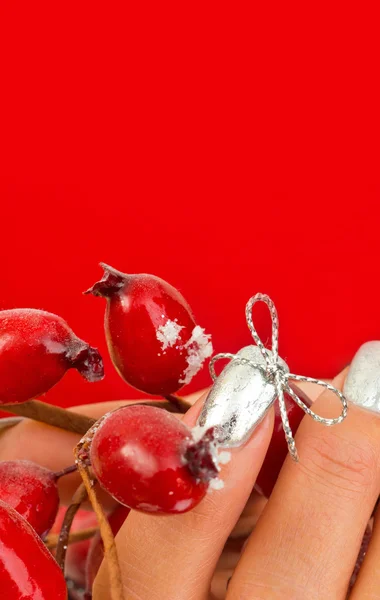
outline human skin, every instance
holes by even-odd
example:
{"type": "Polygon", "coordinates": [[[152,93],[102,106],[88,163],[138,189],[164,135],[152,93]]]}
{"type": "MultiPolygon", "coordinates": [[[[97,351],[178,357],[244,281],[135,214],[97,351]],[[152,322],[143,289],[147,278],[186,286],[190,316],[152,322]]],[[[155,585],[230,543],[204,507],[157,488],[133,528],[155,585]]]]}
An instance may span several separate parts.
{"type": "MultiPolygon", "coordinates": [[[[301,461],[297,464],[287,457],[275,488],[241,553],[241,540],[234,545],[234,537],[244,521],[251,520],[252,527],[265,503],[251,493],[271,437],[272,417],[270,412],[244,446],[231,450],[232,460],[223,467],[224,488],[208,495],[193,511],[181,515],[158,517],[131,512],[116,538],[126,598],[181,600],[233,600],[274,599],[311,600],[331,598],[344,600],[364,531],[380,491],[380,465],[377,460],[380,450],[380,419],[375,415],[351,405],[347,419],[337,427],[326,427],[305,416],[295,437],[301,461]],[[227,590],[227,580],[232,576],[227,590]]],[[[72,449],[78,438],[75,434],[55,430],[45,425],[24,422],[0,434],[0,460],[27,458],[56,471],[72,462],[72,449]]],[[[353,600],[380,597],[380,530],[375,522],[374,534],[359,577],[350,596],[353,600]]],[[[331,392],[324,392],[315,398],[313,410],[324,417],[335,417],[339,409],[331,392]]],[[[94,600],[110,600],[106,565],[103,564],[94,585],[94,600]]],[[[81,407],[75,410],[97,417],[123,403],[118,402],[81,407]]],[[[62,499],[68,501],[79,481],[76,475],[71,475],[61,482],[62,499]]],[[[183,418],[188,425],[194,425],[204,399],[202,395],[183,418]]],[[[334,380],[333,384],[341,390],[346,374],[346,370],[334,380]]],[[[112,502],[104,498],[109,507],[112,502]]]]}

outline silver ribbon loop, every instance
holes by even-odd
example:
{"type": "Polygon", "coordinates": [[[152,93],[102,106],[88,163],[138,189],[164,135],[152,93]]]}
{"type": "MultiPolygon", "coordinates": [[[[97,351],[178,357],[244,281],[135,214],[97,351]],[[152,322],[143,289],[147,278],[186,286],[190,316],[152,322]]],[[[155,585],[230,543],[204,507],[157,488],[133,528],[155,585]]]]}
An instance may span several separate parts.
{"type": "Polygon", "coordinates": [[[247,325],[256,344],[260,350],[265,360],[265,366],[256,363],[232,353],[219,353],[212,358],[209,367],[211,376],[214,381],[217,377],[215,370],[215,363],[221,359],[229,359],[237,363],[251,366],[264,372],[266,376],[275,386],[278,398],[282,423],[290,454],[295,461],[299,460],[293,436],[288,419],[284,395],[286,394],[294,400],[302,410],[317,422],[327,426],[339,424],[346,418],[348,409],[347,401],[342,392],[327,382],[313,378],[289,373],[281,366],[278,351],[279,322],[276,308],[272,300],[267,295],[258,293],[249,300],[246,306],[245,313],[247,325]],[[336,418],[324,418],[316,414],[303,402],[289,385],[289,380],[312,383],[323,387],[334,393],[339,399],[342,405],[342,411],[340,416],[336,418]],[[270,312],[272,324],[272,347],[270,352],[265,346],[259,336],[253,323],[252,313],[253,305],[260,301],[266,304],[270,312]]]}

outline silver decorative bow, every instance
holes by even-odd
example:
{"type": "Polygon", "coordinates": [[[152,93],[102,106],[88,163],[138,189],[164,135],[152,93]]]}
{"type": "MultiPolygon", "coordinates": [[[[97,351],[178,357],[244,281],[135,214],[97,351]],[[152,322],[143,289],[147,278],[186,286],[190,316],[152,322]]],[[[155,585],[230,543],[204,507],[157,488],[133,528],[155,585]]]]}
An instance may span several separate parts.
{"type": "Polygon", "coordinates": [[[221,359],[230,359],[235,362],[250,366],[263,372],[268,382],[272,383],[275,387],[279,404],[282,422],[290,454],[294,460],[298,461],[298,455],[288,418],[285,401],[284,394],[288,394],[302,409],[306,413],[316,421],[325,425],[330,426],[341,423],[347,415],[348,406],[347,401],[342,392],[327,382],[313,378],[290,373],[281,365],[278,350],[278,342],[279,324],[277,311],[273,302],[267,295],[258,293],[249,300],[246,306],[245,313],[248,327],[256,344],[260,350],[265,360],[265,366],[255,363],[248,359],[235,354],[227,353],[219,353],[212,358],[209,367],[211,376],[214,382],[217,378],[214,364],[221,359]],[[313,412],[298,396],[289,385],[289,380],[312,383],[322,386],[337,395],[342,404],[342,411],[339,417],[330,419],[321,417],[313,412]],[[252,314],[252,308],[258,301],[265,302],[270,312],[272,324],[272,347],[270,351],[265,347],[258,334],[253,323],[252,314]]]}

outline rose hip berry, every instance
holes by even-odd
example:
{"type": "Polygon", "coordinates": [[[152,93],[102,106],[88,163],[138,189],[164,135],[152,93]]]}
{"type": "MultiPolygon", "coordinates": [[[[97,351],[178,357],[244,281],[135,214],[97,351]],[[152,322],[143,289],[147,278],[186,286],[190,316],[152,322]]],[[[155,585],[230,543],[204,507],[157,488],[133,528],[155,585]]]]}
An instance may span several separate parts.
{"type": "Polygon", "coordinates": [[[190,382],[192,378],[201,368],[205,359],[212,355],[212,344],[202,328],[196,325],[190,308],[181,294],[172,286],[156,276],[145,274],[126,275],[102,263],[105,272],[102,280],[96,283],[85,293],[105,297],[107,301],[105,320],[105,328],[108,347],[113,362],[121,377],[131,385],[150,394],[167,395],[176,392],[184,385],[190,382]]]}
{"type": "Polygon", "coordinates": [[[67,588],[62,572],[53,558],[33,529],[15,510],[0,500],[0,582],[1,598],[8,600],[67,600],[67,588]]]}
{"type": "Polygon", "coordinates": [[[174,416],[162,409],[146,406],[124,407],[106,415],[100,422],[92,438],[90,450],[90,460],[95,474],[101,486],[112,496],[121,503],[131,508],[150,513],[180,513],[188,511],[198,504],[206,494],[209,481],[218,475],[217,461],[211,432],[207,432],[201,440],[194,442],[191,430],[174,416]]]}
{"type": "Polygon", "coordinates": [[[56,474],[30,461],[16,460],[0,462],[0,499],[9,505],[25,518],[38,534],[42,536],[49,531],[53,524],[59,508],[59,499],[56,474]]]}
{"type": "Polygon", "coordinates": [[[102,379],[104,375],[102,360],[97,350],[77,337],[62,318],[50,313],[33,309],[14,309],[0,312],[0,404],[8,404],[25,402],[46,392],[60,380],[68,369],[73,368],[77,369],[86,380],[95,381],[102,379]]]}

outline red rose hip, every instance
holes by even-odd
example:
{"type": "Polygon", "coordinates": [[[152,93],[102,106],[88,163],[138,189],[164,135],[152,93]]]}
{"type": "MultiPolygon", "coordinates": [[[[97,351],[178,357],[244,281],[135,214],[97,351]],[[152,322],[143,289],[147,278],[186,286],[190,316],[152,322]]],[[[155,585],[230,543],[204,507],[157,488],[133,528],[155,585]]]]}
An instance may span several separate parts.
{"type": "Polygon", "coordinates": [[[190,308],[181,294],[172,286],[158,277],[146,274],[128,275],[102,264],[105,271],[103,279],[95,284],[86,293],[105,297],[107,301],[105,320],[105,328],[108,347],[113,362],[121,377],[131,385],[150,394],[167,395],[175,392],[190,381],[202,366],[205,359],[212,355],[212,347],[210,337],[196,324],[190,308]]]}
{"type": "Polygon", "coordinates": [[[194,442],[191,430],[174,416],[162,409],[146,406],[124,407],[106,415],[99,423],[91,442],[90,453],[90,460],[95,474],[102,487],[119,502],[131,508],[150,513],[181,513],[190,510],[200,502],[206,493],[210,479],[217,476],[218,470],[212,432],[208,431],[200,441],[194,442]]]}
{"type": "Polygon", "coordinates": [[[50,313],[34,309],[14,309],[0,312],[0,404],[22,403],[46,392],[60,380],[68,369],[73,368],[77,369],[83,377],[90,381],[101,380],[104,374],[102,360],[97,350],[77,337],[62,318],[50,313]]]}
{"type": "Polygon", "coordinates": [[[16,511],[0,500],[0,582],[1,598],[5,600],[67,600],[67,589],[63,574],[52,556],[29,524],[16,511]]]}
{"type": "Polygon", "coordinates": [[[16,460],[0,462],[0,499],[5,502],[22,515],[41,537],[48,532],[53,525],[59,506],[59,499],[56,474],[30,461],[16,460]]]}

